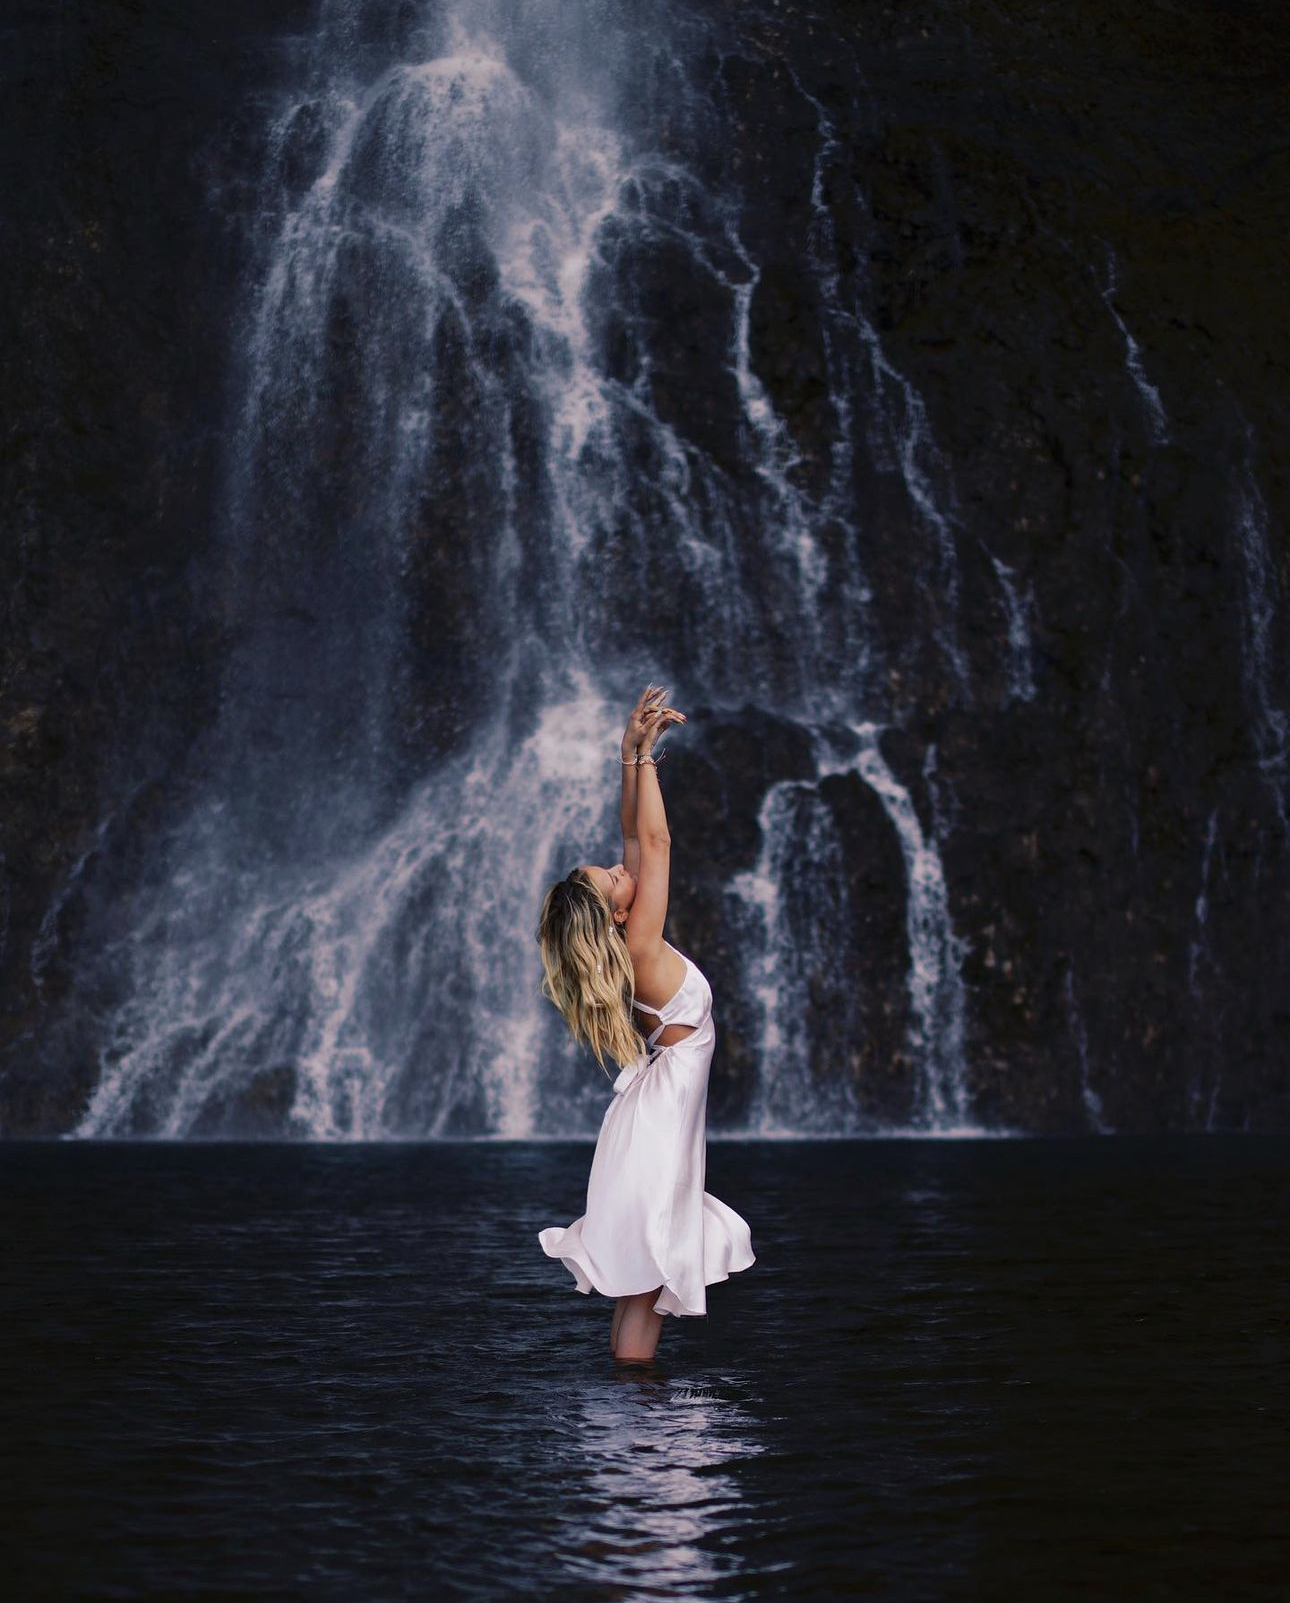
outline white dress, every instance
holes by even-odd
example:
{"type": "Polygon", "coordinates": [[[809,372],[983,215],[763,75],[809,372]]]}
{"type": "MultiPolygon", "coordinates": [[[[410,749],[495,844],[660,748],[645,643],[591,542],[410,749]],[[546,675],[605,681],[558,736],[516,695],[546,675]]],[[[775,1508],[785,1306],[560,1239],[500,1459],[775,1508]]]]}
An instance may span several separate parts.
{"type": "Polygon", "coordinates": [[[548,1227],[538,1234],[544,1252],[566,1264],[583,1294],[593,1289],[613,1298],[661,1288],[654,1311],[681,1316],[706,1314],[705,1288],[754,1263],[749,1227],[740,1215],[705,1191],[707,1081],[715,1042],[710,986],[698,967],[680,953],[686,968],[682,986],[657,1013],[660,1023],[650,1037],[646,1054],[619,1074],[599,1132],[588,1183],[586,1213],[566,1228],[548,1227]],[[673,1045],[659,1049],[654,1042],[668,1024],[694,1025],[693,1032],[673,1045]]]}

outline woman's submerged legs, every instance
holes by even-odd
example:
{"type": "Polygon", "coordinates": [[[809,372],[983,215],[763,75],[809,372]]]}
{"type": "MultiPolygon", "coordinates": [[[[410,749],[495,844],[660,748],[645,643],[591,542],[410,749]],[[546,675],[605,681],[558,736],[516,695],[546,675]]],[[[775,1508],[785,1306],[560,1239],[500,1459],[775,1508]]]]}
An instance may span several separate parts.
{"type": "Polygon", "coordinates": [[[661,1288],[652,1291],[618,1298],[611,1325],[611,1351],[618,1360],[649,1361],[654,1357],[663,1328],[664,1316],[654,1312],[653,1305],[661,1288]]]}

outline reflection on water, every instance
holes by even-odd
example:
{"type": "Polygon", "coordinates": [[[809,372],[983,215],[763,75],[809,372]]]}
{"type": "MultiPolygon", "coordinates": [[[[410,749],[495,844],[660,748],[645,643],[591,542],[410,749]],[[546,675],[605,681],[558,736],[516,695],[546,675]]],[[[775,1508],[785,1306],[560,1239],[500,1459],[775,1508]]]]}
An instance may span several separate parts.
{"type": "Polygon", "coordinates": [[[657,1589],[675,1597],[701,1595],[722,1577],[737,1572],[742,1562],[734,1538],[754,1516],[729,1468],[763,1453],[754,1422],[742,1405],[709,1381],[670,1381],[659,1367],[626,1367],[602,1384],[591,1385],[577,1395],[575,1426],[568,1447],[583,1472],[585,1501],[566,1517],[558,1548],[570,1575],[588,1584],[657,1589]]]}

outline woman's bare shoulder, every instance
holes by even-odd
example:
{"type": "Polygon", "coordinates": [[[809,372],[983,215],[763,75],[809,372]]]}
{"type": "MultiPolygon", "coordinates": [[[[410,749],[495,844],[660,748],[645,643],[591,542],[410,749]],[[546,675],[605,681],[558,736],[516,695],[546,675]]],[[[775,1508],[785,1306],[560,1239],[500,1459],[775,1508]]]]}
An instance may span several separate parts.
{"type": "Polygon", "coordinates": [[[637,1004],[654,1012],[673,998],[684,983],[686,971],[684,959],[661,937],[655,942],[649,942],[646,951],[631,952],[637,1004]]]}

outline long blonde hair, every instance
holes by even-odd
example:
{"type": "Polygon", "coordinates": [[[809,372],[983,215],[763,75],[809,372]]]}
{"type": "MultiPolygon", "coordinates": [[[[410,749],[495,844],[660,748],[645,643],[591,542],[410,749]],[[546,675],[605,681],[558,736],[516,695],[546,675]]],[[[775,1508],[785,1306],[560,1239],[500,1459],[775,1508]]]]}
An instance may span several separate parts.
{"type": "Polygon", "coordinates": [[[587,1042],[602,1069],[607,1055],[626,1068],[644,1052],[644,1042],[630,1020],[634,997],[634,973],[624,937],[614,921],[610,902],[579,868],[553,886],[545,896],[538,931],[544,974],[541,991],[555,1004],[576,1042],[587,1042]]]}

